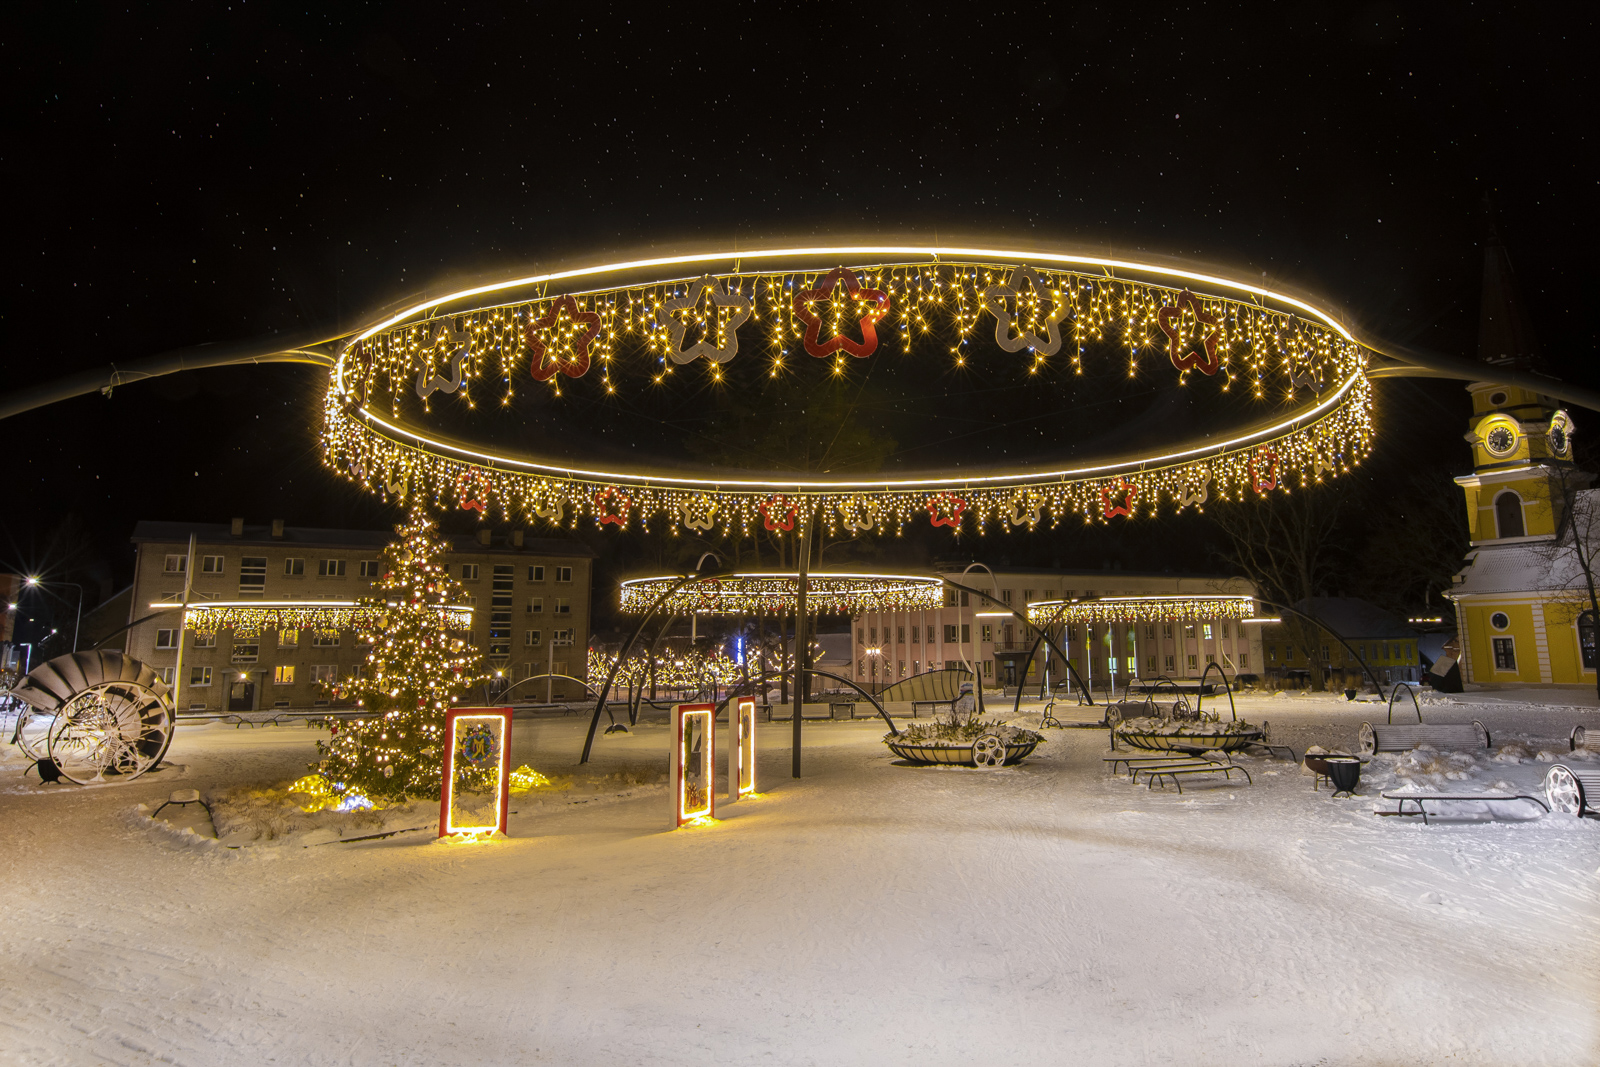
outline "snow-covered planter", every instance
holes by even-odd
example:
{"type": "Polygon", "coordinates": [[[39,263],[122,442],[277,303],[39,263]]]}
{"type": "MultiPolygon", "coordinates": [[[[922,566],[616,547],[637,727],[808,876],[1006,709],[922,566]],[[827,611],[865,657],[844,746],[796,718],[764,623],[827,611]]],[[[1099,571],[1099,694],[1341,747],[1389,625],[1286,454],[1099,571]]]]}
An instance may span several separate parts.
{"type": "Polygon", "coordinates": [[[1152,717],[1124,719],[1113,727],[1113,737],[1133,747],[1153,751],[1165,751],[1195,748],[1229,751],[1239,750],[1250,744],[1265,741],[1265,730],[1244,721],[1223,722],[1183,720],[1152,717]]]}
{"type": "Polygon", "coordinates": [[[943,722],[909,725],[902,733],[885,735],[883,741],[896,755],[911,763],[996,767],[1015,764],[1030,755],[1045,738],[1036,732],[999,723],[973,720],[959,725],[943,722]]]}

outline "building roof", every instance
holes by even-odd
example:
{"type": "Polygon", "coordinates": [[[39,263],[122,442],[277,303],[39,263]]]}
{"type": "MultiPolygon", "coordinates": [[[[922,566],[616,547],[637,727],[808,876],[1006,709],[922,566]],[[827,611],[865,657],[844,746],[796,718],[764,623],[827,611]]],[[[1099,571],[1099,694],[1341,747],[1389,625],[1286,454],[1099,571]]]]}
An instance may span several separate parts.
{"type": "MultiPolygon", "coordinates": [[[[1451,596],[1489,594],[1568,591],[1575,594],[1587,587],[1574,543],[1570,523],[1559,538],[1504,544],[1485,544],[1474,549],[1467,555],[1467,562],[1450,592],[1451,596]]],[[[1587,547],[1592,554],[1600,544],[1600,490],[1590,489],[1575,493],[1572,521],[1588,527],[1587,547]]]]}
{"type": "MultiPolygon", "coordinates": [[[[193,533],[198,543],[210,545],[226,544],[379,550],[395,539],[394,532],[285,526],[281,537],[273,537],[271,526],[246,524],[240,537],[232,535],[230,523],[192,523],[143,520],[136,524],[131,540],[136,544],[149,543],[184,544],[193,533]]],[[[453,552],[464,554],[522,554],[595,558],[598,554],[582,542],[567,539],[525,537],[522,548],[511,546],[509,533],[501,533],[487,547],[470,535],[446,535],[453,552]]]]}
{"type": "Polygon", "coordinates": [[[1344,639],[1399,638],[1415,637],[1416,631],[1414,627],[1365,599],[1346,597],[1321,597],[1304,599],[1292,606],[1316,619],[1344,639]]]}

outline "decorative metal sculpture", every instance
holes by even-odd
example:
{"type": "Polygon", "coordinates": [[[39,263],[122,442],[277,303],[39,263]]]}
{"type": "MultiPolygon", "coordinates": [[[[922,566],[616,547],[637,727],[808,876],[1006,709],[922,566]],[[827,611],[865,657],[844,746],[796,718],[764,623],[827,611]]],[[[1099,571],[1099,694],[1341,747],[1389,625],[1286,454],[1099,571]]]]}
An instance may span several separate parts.
{"type": "Polygon", "coordinates": [[[62,778],[82,785],[114,774],[133,779],[159,765],[171,742],[174,722],[168,686],[144,663],[115,650],[70,653],[51,660],[34,669],[13,687],[10,695],[28,705],[19,718],[13,740],[36,762],[50,761],[62,778]]]}

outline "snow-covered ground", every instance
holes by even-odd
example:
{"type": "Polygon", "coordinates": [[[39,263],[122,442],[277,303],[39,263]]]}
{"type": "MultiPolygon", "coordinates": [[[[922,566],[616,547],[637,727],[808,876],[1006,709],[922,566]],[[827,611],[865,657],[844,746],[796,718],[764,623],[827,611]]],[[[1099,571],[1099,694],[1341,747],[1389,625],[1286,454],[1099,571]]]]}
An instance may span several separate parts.
{"type": "MultiPolygon", "coordinates": [[[[1026,765],[997,771],[896,766],[874,722],[807,724],[804,779],[790,778],[787,723],[760,727],[762,797],[720,810],[716,825],[668,830],[665,725],[598,738],[590,767],[575,767],[583,726],[576,718],[517,721],[513,757],[572,786],[516,798],[508,840],[438,844],[430,828],[356,843],[345,838],[433,824],[436,807],[319,820],[289,815],[277,798],[314,758],[314,730],[184,727],[166,769],[128,785],[39,787],[12,754],[1,765],[0,1063],[349,1064],[905,1063],[910,1064],[1589,1064],[1600,1062],[1600,821],[1547,815],[1524,803],[1464,807],[1435,824],[1373,815],[1378,790],[1408,783],[1533,793],[1575,722],[1600,727],[1594,701],[1537,693],[1541,706],[1478,697],[1424,708],[1429,721],[1483,720],[1496,738],[1492,757],[1469,760],[1382,758],[1369,767],[1359,800],[1332,800],[1292,763],[1247,757],[1254,778],[1152,791],[1104,771],[1105,731],[1057,729],[1026,765]],[[197,807],[146,814],[179,787],[196,787],[215,805],[229,848],[197,807]]],[[[1241,700],[1241,713],[1293,746],[1351,747],[1360,721],[1383,710],[1323,698],[1241,700]]]]}

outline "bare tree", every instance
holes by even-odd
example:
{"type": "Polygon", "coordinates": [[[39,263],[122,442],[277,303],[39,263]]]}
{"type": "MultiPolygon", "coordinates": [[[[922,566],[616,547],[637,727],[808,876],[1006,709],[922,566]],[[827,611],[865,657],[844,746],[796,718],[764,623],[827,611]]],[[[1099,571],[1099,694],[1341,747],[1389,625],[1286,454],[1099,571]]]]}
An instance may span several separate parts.
{"type": "MultiPolygon", "coordinates": [[[[1580,645],[1588,644],[1594,657],[1597,633],[1600,629],[1600,599],[1596,586],[1596,571],[1600,569],[1600,490],[1589,489],[1594,475],[1570,466],[1551,469],[1551,506],[1556,509],[1557,535],[1554,540],[1537,544],[1534,551],[1544,564],[1548,591],[1566,595],[1561,598],[1576,608],[1580,645]],[[1584,615],[1588,622],[1588,634],[1585,638],[1584,615]]],[[[1600,670],[1596,670],[1596,693],[1600,695],[1600,670]]]]}
{"type": "MultiPolygon", "coordinates": [[[[1214,505],[1208,511],[1228,539],[1228,547],[1220,553],[1222,561],[1253,582],[1264,598],[1291,605],[1318,595],[1335,575],[1339,556],[1334,537],[1341,504],[1338,492],[1322,491],[1275,493],[1267,497],[1214,505]]],[[[1288,613],[1281,622],[1292,643],[1304,650],[1310,671],[1312,689],[1325,691],[1325,660],[1319,628],[1288,613]]]]}

